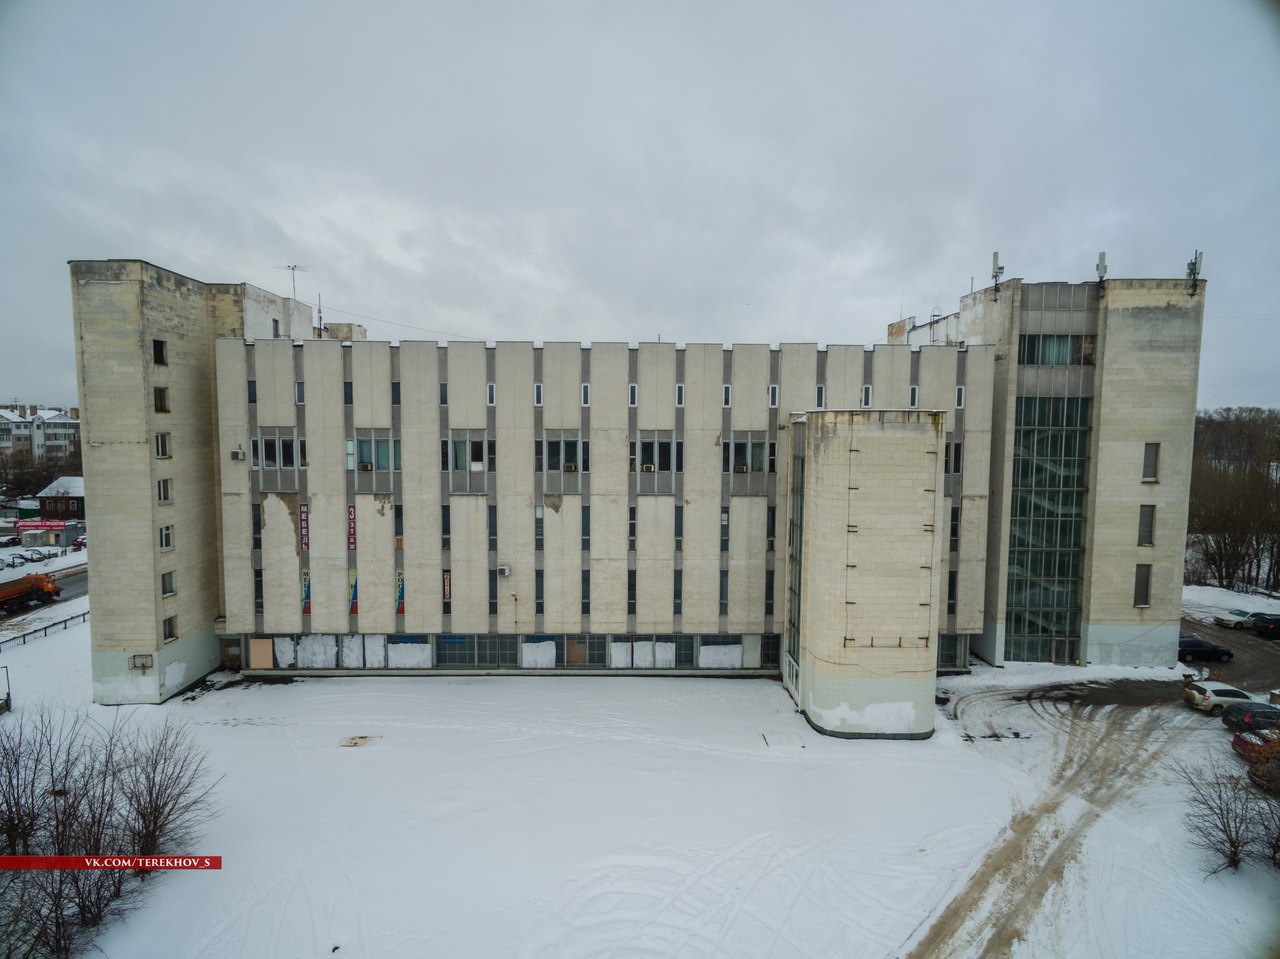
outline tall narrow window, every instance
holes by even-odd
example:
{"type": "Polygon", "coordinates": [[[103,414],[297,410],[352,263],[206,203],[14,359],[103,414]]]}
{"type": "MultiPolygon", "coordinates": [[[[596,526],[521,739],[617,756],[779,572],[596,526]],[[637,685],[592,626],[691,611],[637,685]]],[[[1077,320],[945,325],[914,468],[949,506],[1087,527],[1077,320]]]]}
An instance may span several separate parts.
{"type": "Polygon", "coordinates": [[[774,551],[775,547],[776,531],[776,518],[777,510],[776,506],[768,506],[766,516],[766,551],[774,551]]]}
{"type": "Polygon", "coordinates": [[[488,572],[488,609],[489,615],[497,615],[498,611],[498,573],[497,569],[490,569],[488,572]]]}
{"type": "Polygon", "coordinates": [[[256,404],[256,380],[247,380],[247,400],[250,405],[256,404]]]}
{"type": "Polygon", "coordinates": [[[544,549],[544,506],[534,506],[535,536],[535,550],[540,551],[544,549]]]}
{"type": "Polygon", "coordinates": [[[497,506],[492,504],[487,507],[488,519],[488,549],[491,551],[497,551],[498,534],[497,511],[497,506]]]}
{"type": "Polygon", "coordinates": [[[630,505],[628,516],[628,550],[633,552],[636,548],[636,537],[637,507],[630,505]]]}
{"type": "Polygon", "coordinates": [[[1146,443],[1144,449],[1142,480],[1146,482],[1154,482],[1158,481],[1158,475],[1160,443],[1146,443]]]}
{"type": "MultiPolygon", "coordinates": [[[[163,639],[166,644],[179,638],[176,626],[176,616],[165,617],[163,624],[163,639]]],[[[261,612],[260,596],[260,592],[256,592],[255,599],[257,610],[261,612]]],[[[261,583],[260,577],[261,571],[257,571],[259,578],[255,583],[255,588],[259,587],[261,583]]]]}
{"type": "Polygon", "coordinates": [[[1140,511],[1137,546],[1154,546],[1154,532],[1156,505],[1140,505],[1140,511]]]}
{"type": "Polygon", "coordinates": [[[633,408],[638,405],[638,386],[634,383],[628,384],[628,406],[633,408]]]}
{"type": "Polygon", "coordinates": [[[682,408],[685,404],[685,385],[679,382],[676,386],[676,395],[675,404],[677,408],[682,408]]]}
{"type": "Polygon", "coordinates": [[[585,569],[581,571],[581,613],[584,615],[590,615],[590,570],[585,569]]]}
{"type": "Polygon", "coordinates": [[[872,384],[866,384],[863,386],[862,399],[862,406],[869,409],[872,405],[872,384]]]}
{"type": "Polygon", "coordinates": [[[684,518],[682,505],[676,505],[674,508],[674,531],[675,551],[680,552],[682,548],[684,518]]]}
{"type": "Polygon", "coordinates": [[[636,570],[628,570],[627,579],[627,614],[634,616],[636,613],[637,599],[637,583],[636,570]]]}
{"type": "Polygon", "coordinates": [[[442,550],[447,551],[451,549],[451,536],[450,507],[444,504],[441,509],[442,550]]]}
{"type": "Polygon", "coordinates": [[[950,530],[949,537],[951,542],[950,549],[953,551],[958,548],[958,543],[960,523],[960,506],[952,506],[950,514],[950,530]]]}
{"type": "Polygon", "coordinates": [[[818,384],[816,390],[816,408],[821,409],[825,408],[825,384],[818,384]]]}
{"type": "Polygon", "coordinates": [[[176,594],[176,572],[172,571],[161,573],[161,592],[163,597],[171,596],[176,594]]]}
{"type": "Polygon", "coordinates": [[[153,339],[153,363],[157,366],[167,366],[167,348],[166,341],[157,339],[153,339]]]}
{"type": "Polygon", "coordinates": [[[439,405],[444,406],[448,404],[448,389],[447,382],[441,382],[439,385],[439,405]]]}
{"type": "Polygon", "coordinates": [[[169,402],[169,395],[168,388],[164,387],[157,387],[153,389],[154,408],[155,412],[162,413],[166,413],[170,411],[169,402]]]}
{"type": "Polygon", "coordinates": [[[777,408],[779,401],[779,388],[777,384],[770,384],[769,389],[769,404],[770,408],[777,408]]]}
{"type": "Polygon", "coordinates": [[[400,381],[392,381],[390,385],[391,387],[391,402],[393,406],[401,405],[401,385],[400,381]]]}
{"type": "Polygon", "coordinates": [[[544,613],[544,571],[540,569],[535,570],[535,613],[540,614],[544,613]]]}
{"type": "Polygon", "coordinates": [[[393,535],[397,538],[402,538],[404,526],[403,519],[403,505],[397,503],[394,507],[394,526],[393,535]]]}
{"type": "Polygon", "coordinates": [[[590,407],[590,383],[583,383],[581,386],[581,407],[590,407]]]}
{"type": "Polygon", "coordinates": [[[956,570],[948,570],[947,615],[953,615],[956,613],[957,603],[957,579],[958,575],[956,570]]]}
{"type": "Polygon", "coordinates": [[[721,513],[720,551],[727,552],[729,548],[729,533],[730,511],[728,507],[723,507],[721,513]]]}
{"type": "Polygon", "coordinates": [[[543,407],[543,384],[537,381],[534,385],[534,398],[533,403],[535,407],[543,407]]]}
{"type": "Polygon", "coordinates": [[[732,388],[730,384],[723,384],[723,407],[727,408],[731,406],[732,388]]]}
{"type": "Polygon", "coordinates": [[[170,449],[170,442],[171,434],[167,432],[159,432],[155,434],[155,447],[156,457],[162,459],[170,458],[171,454],[170,449]]]}
{"type": "Polygon", "coordinates": [[[171,524],[159,528],[159,548],[162,550],[169,550],[174,548],[174,528],[171,524]]]}
{"type": "Polygon", "coordinates": [[[774,570],[765,570],[765,577],[764,600],[764,611],[766,616],[773,616],[774,610],[775,574],[774,570]]]}
{"type": "Polygon", "coordinates": [[[720,579],[719,584],[719,615],[724,616],[728,615],[729,593],[729,570],[720,570],[719,575],[720,579]]]}
{"type": "Polygon", "coordinates": [[[676,615],[682,615],[683,585],[682,569],[675,569],[673,576],[673,613],[676,615]]]}
{"type": "Polygon", "coordinates": [[[1150,598],[1151,564],[1138,564],[1135,568],[1134,607],[1150,607],[1150,598]]]}
{"type": "Polygon", "coordinates": [[[344,381],[343,387],[344,399],[344,405],[353,405],[354,398],[352,381],[344,381]]]}
{"type": "Polygon", "coordinates": [[[591,536],[590,509],[590,505],[583,505],[581,511],[581,548],[584,552],[590,550],[591,536]]]}
{"type": "Polygon", "coordinates": [[[262,543],[261,530],[262,532],[261,509],[260,504],[251,504],[251,525],[252,543],[251,548],[255,550],[261,549],[262,543]]]}
{"type": "Polygon", "coordinates": [[[488,383],[486,386],[486,402],[488,406],[496,406],[496,383],[488,383]]]}
{"type": "Polygon", "coordinates": [[[163,504],[167,504],[172,502],[171,487],[172,480],[168,478],[157,480],[157,491],[158,503],[163,504]]]}
{"type": "Polygon", "coordinates": [[[916,384],[909,387],[909,407],[913,409],[918,407],[918,392],[919,388],[916,384]]]}
{"type": "Polygon", "coordinates": [[[956,387],[956,400],[955,404],[956,408],[960,409],[964,408],[965,394],[965,388],[962,384],[956,387]]]}

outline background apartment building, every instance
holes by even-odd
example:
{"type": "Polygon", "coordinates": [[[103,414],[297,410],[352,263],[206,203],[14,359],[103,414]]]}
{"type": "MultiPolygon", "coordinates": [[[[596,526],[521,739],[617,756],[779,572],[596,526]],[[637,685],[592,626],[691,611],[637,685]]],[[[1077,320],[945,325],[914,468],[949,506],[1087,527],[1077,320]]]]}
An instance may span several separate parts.
{"type": "MultiPolygon", "coordinates": [[[[1087,404],[1088,482],[1064,487],[1080,525],[1079,568],[1078,615],[1061,620],[1067,644],[1029,643],[1023,578],[1044,589],[1009,538],[1025,534],[1015,503],[1047,501],[1039,485],[1013,482],[1031,427],[1019,397],[1088,401],[1110,375],[1102,308],[1081,306],[1096,366],[1088,390],[1009,359],[1034,298],[1015,284],[967,298],[960,315],[982,334],[921,345],[924,327],[896,330],[899,342],[877,346],[646,344],[372,342],[314,337],[308,308],[244,285],[206,285],[135,260],[72,263],[87,489],[97,542],[127,543],[146,568],[90,564],[96,701],[161,702],[223,661],[256,670],[746,670],[779,675],[812,724],[837,736],[929,736],[936,667],[965,667],[970,645],[985,658],[1079,659],[1092,640],[1104,655],[1173,661],[1175,645],[1161,630],[1142,632],[1144,617],[1166,617],[1176,642],[1177,598],[1166,586],[1182,573],[1166,538],[1184,530],[1201,297],[1189,298],[1156,378],[1191,372],[1177,411],[1119,413],[1116,448],[1096,451],[1113,430],[1102,403],[1087,404]],[[1161,547],[1148,547],[1148,603],[1124,607],[1108,578],[1139,550],[1107,541],[1105,556],[1090,550],[1091,515],[1119,518],[1148,487],[1114,484],[1098,468],[1124,466],[1133,434],[1167,445],[1157,510],[1161,547]]],[[[1141,388],[1116,372],[1117,404],[1141,388]]],[[[1044,427],[1066,435],[1066,403],[1044,427]]],[[[1143,334],[1132,328],[1111,340],[1123,351],[1143,334]]],[[[1137,356],[1116,366],[1139,380],[1137,356]]]]}

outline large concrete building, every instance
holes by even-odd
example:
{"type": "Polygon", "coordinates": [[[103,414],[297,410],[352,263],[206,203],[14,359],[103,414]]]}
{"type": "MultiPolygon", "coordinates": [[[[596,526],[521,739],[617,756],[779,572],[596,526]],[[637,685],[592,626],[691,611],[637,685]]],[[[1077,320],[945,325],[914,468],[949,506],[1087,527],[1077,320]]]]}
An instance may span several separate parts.
{"type": "Polygon", "coordinates": [[[356,327],[321,336],[306,306],[245,285],[204,284],[136,260],[71,263],[88,503],[99,544],[137,563],[90,563],[95,701],[161,702],[222,663],[262,673],[548,671],[778,675],[813,726],[835,735],[921,738],[932,734],[937,670],[965,669],[971,652],[996,665],[1009,661],[1174,663],[1203,295],[1179,279],[1033,284],[1013,280],[965,298],[957,315],[890,327],[890,344],[863,346],[481,342],[365,342],[356,327]]]}

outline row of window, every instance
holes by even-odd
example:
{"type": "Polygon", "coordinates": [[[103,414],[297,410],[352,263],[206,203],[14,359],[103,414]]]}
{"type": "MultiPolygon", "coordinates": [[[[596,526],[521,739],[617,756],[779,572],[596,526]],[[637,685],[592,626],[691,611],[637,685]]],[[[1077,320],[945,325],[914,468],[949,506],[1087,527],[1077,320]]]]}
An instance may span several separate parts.
{"type": "MultiPolygon", "coordinates": [[[[777,383],[768,386],[768,404],[770,408],[778,408],[780,391],[777,383]]],[[[580,402],[583,408],[591,406],[591,383],[581,383],[580,402]]],[[[825,384],[817,384],[814,407],[823,410],[826,406],[825,384]]],[[[543,407],[544,383],[534,382],[533,407],[543,407]]],[[[486,404],[491,407],[496,405],[497,384],[489,381],[486,385],[486,404]]],[[[872,406],[873,388],[871,384],[863,384],[861,406],[867,408],[872,406]]],[[[685,405],[685,384],[677,383],[675,389],[675,406],[682,409],[685,405]]],[[[628,387],[628,407],[638,407],[638,384],[630,383],[628,387]]],[[[722,404],[724,408],[732,407],[732,384],[722,384],[722,404]]],[[[344,405],[352,405],[354,401],[354,386],[352,381],[344,381],[344,405]]],[[[300,405],[305,402],[305,384],[301,381],[295,381],[295,402],[300,405]]],[[[400,381],[391,381],[391,405],[400,405],[400,381]]],[[[256,380],[247,380],[248,403],[257,404],[256,380]]],[[[441,406],[448,405],[448,383],[443,381],[439,386],[439,402],[441,406]]],[[[964,408],[965,386],[956,386],[955,407],[964,408]]],[[[913,384],[910,388],[909,407],[916,408],[918,404],[918,386],[913,384]]],[[[161,387],[156,390],[156,412],[168,412],[166,389],[163,409],[160,404],[161,387]]]]}

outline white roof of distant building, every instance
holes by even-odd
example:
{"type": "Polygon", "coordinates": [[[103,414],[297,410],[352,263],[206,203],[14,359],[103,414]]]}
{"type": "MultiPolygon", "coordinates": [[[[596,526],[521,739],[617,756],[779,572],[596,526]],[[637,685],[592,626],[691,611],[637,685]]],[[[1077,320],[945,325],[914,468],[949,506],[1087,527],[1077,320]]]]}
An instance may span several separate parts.
{"type": "Polygon", "coordinates": [[[0,409],[0,418],[13,422],[24,422],[26,419],[14,411],[5,409],[0,409]]]}
{"type": "Polygon", "coordinates": [[[37,497],[62,496],[84,497],[84,482],[83,477],[77,476],[61,477],[56,479],[47,487],[38,493],[37,497]]]}

